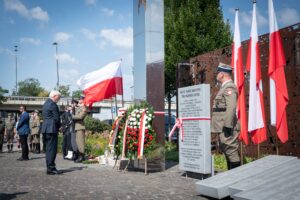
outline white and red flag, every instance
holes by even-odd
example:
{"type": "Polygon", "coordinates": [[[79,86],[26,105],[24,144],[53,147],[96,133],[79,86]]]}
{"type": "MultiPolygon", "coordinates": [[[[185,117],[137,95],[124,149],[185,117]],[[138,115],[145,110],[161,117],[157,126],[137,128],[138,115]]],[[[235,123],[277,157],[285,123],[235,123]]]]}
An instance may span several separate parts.
{"type": "Polygon", "coordinates": [[[108,64],[102,68],[98,70],[94,71],[82,76],[77,82],[77,83],[82,90],[85,95],[84,104],[90,106],[95,102],[101,101],[101,100],[110,98],[118,94],[119,95],[123,95],[123,81],[122,77],[121,66],[120,68],[121,61],[116,61],[108,64]]]}
{"type": "Polygon", "coordinates": [[[260,62],[260,55],[258,41],[257,25],[256,16],[256,4],[254,1],[253,6],[253,13],[252,22],[251,33],[248,52],[247,63],[247,70],[250,71],[250,80],[249,103],[249,111],[248,130],[251,134],[251,136],[253,143],[258,144],[266,140],[266,130],[265,117],[264,106],[263,95],[262,80],[260,62]]]}
{"type": "Polygon", "coordinates": [[[242,57],[242,51],[240,35],[240,30],[239,25],[238,14],[239,10],[237,9],[236,8],[235,19],[234,40],[233,44],[232,59],[232,64],[231,64],[234,69],[234,81],[237,87],[238,91],[237,116],[240,122],[241,127],[240,134],[239,138],[247,145],[248,145],[248,135],[247,120],[247,116],[245,104],[245,98],[244,77],[244,71],[242,57]]]}
{"type": "Polygon", "coordinates": [[[270,40],[269,45],[270,43],[269,56],[269,67],[268,74],[270,78],[270,111],[271,125],[276,127],[278,137],[283,144],[288,140],[288,129],[286,112],[286,108],[289,99],[288,94],[284,69],[286,62],[284,52],[282,46],[282,44],[277,22],[272,0],[269,0],[269,16],[270,40]]]}

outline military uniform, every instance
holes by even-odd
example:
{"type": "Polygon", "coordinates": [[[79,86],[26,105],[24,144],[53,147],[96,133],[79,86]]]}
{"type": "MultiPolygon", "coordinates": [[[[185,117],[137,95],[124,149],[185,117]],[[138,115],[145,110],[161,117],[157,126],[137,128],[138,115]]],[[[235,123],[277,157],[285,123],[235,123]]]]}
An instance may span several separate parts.
{"type": "Polygon", "coordinates": [[[5,123],[5,127],[6,131],[4,132],[6,132],[7,146],[8,152],[13,152],[13,148],[14,132],[16,124],[15,120],[12,117],[10,113],[8,116],[8,118],[5,123]]]}
{"type": "Polygon", "coordinates": [[[85,145],[85,132],[84,119],[87,114],[87,109],[84,105],[80,105],[80,106],[76,108],[75,113],[76,114],[72,117],[75,124],[75,130],[74,128],[76,135],[76,142],[79,153],[79,158],[75,161],[80,162],[82,161],[84,157],[85,145]]]}
{"type": "Polygon", "coordinates": [[[222,85],[214,100],[213,105],[212,116],[211,133],[217,133],[219,137],[219,143],[221,151],[223,152],[226,158],[227,162],[228,169],[231,169],[240,165],[240,158],[238,149],[239,145],[238,141],[239,131],[239,124],[237,120],[236,111],[238,92],[236,86],[232,80],[226,80],[222,85]]]}
{"type": "Polygon", "coordinates": [[[2,149],[4,138],[4,134],[5,126],[4,121],[3,123],[1,116],[0,118],[0,153],[2,153],[2,149]]]}
{"type": "Polygon", "coordinates": [[[36,153],[40,153],[40,120],[38,116],[34,116],[32,120],[30,125],[31,131],[32,140],[33,146],[33,152],[36,153]]]}

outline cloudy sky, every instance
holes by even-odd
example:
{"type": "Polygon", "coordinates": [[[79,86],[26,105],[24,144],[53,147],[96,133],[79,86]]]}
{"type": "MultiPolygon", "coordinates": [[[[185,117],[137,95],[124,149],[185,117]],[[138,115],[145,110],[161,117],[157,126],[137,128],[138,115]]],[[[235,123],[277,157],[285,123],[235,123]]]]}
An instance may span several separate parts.
{"type": "MultiPolygon", "coordinates": [[[[14,45],[18,45],[18,80],[24,80],[31,77],[36,78],[41,82],[42,87],[50,90],[56,86],[56,74],[55,47],[52,44],[55,40],[58,44],[58,52],[60,79],[60,84],[70,85],[72,90],[77,90],[76,82],[81,75],[100,68],[110,62],[122,58],[122,68],[124,80],[125,99],[130,99],[132,95],[132,90],[130,89],[133,84],[132,77],[133,55],[133,42],[132,35],[133,31],[132,10],[133,5],[131,0],[46,0],[42,1],[36,0],[1,0],[0,5],[0,86],[11,91],[15,85],[15,58],[14,45]]],[[[234,23],[234,8],[240,7],[240,23],[242,40],[248,39],[250,33],[252,2],[251,0],[221,0],[221,5],[225,19],[229,19],[232,26],[234,23]]],[[[300,22],[300,5],[299,0],[274,0],[274,5],[276,10],[279,26],[281,28],[295,23],[300,22]]],[[[267,0],[258,0],[257,6],[258,14],[258,30],[259,34],[268,33],[268,25],[267,0]]]]}

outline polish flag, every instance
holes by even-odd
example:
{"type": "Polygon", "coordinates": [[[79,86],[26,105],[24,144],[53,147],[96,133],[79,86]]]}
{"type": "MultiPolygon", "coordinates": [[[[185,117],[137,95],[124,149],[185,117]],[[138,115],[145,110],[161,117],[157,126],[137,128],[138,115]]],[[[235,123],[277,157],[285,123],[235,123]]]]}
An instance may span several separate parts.
{"type": "Polygon", "coordinates": [[[245,104],[245,100],[244,79],[244,73],[242,57],[242,50],[241,46],[240,33],[238,15],[239,11],[240,10],[236,9],[235,18],[234,40],[233,46],[232,61],[232,65],[234,69],[234,81],[238,89],[238,93],[237,114],[237,118],[239,119],[241,127],[240,134],[239,138],[247,145],[248,145],[248,135],[247,120],[247,116],[245,104]]]}
{"type": "Polygon", "coordinates": [[[84,104],[90,106],[95,102],[101,101],[101,100],[110,98],[118,94],[121,95],[123,94],[123,82],[122,77],[121,66],[120,68],[121,61],[116,61],[108,64],[102,68],[98,70],[94,71],[82,76],[77,82],[77,83],[82,90],[85,95],[84,104]]]}
{"type": "Polygon", "coordinates": [[[283,144],[288,140],[288,129],[286,113],[286,108],[289,99],[288,94],[284,69],[286,62],[283,50],[282,45],[280,34],[278,28],[277,22],[272,0],[269,0],[269,19],[270,37],[269,64],[269,68],[268,72],[270,79],[270,103],[271,125],[276,126],[277,133],[278,137],[283,144]]]}
{"type": "Polygon", "coordinates": [[[266,140],[266,132],[265,115],[264,110],[263,93],[262,82],[260,62],[260,57],[258,41],[257,25],[256,16],[256,4],[254,1],[253,6],[253,11],[252,24],[250,40],[247,61],[247,69],[250,70],[250,80],[249,103],[249,111],[248,130],[251,134],[251,136],[253,143],[258,144],[266,140]]]}

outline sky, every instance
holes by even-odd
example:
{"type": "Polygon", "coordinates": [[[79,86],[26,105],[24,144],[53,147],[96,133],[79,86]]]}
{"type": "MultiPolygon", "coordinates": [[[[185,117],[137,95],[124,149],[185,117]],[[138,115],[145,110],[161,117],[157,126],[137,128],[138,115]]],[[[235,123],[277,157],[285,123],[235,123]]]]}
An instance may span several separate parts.
{"type": "MultiPolygon", "coordinates": [[[[27,78],[36,78],[41,82],[41,86],[49,90],[54,88],[57,81],[55,47],[52,42],[58,42],[58,55],[60,84],[70,85],[71,91],[78,89],[76,82],[82,75],[98,69],[115,60],[122,59],[122,68],[124,83],[124,100],[131,100],[133,81],[132,75],[133,57],[133,9],[132,0],[14,0],[1,0],[0,6],[0,85],[11,92],[15,85],[15,57],[14,46],[18,45],[18,82],[27,78]]],[[[252,15],[252,0],[221,0],[221,6],[225,20],[229,19],[232,31],[234,22],[234,9],[238,7],[240,11],[240,25],[242,41],[248,39],[250,34],[252,15]]],[[[300,0],[273,0],[279,28],[288,26],[300,22],[300,0]]],[[[257,0],[258,30],[259,35],[263,34],[268,32],[268,15],[267,0],[257,0]]]]}

